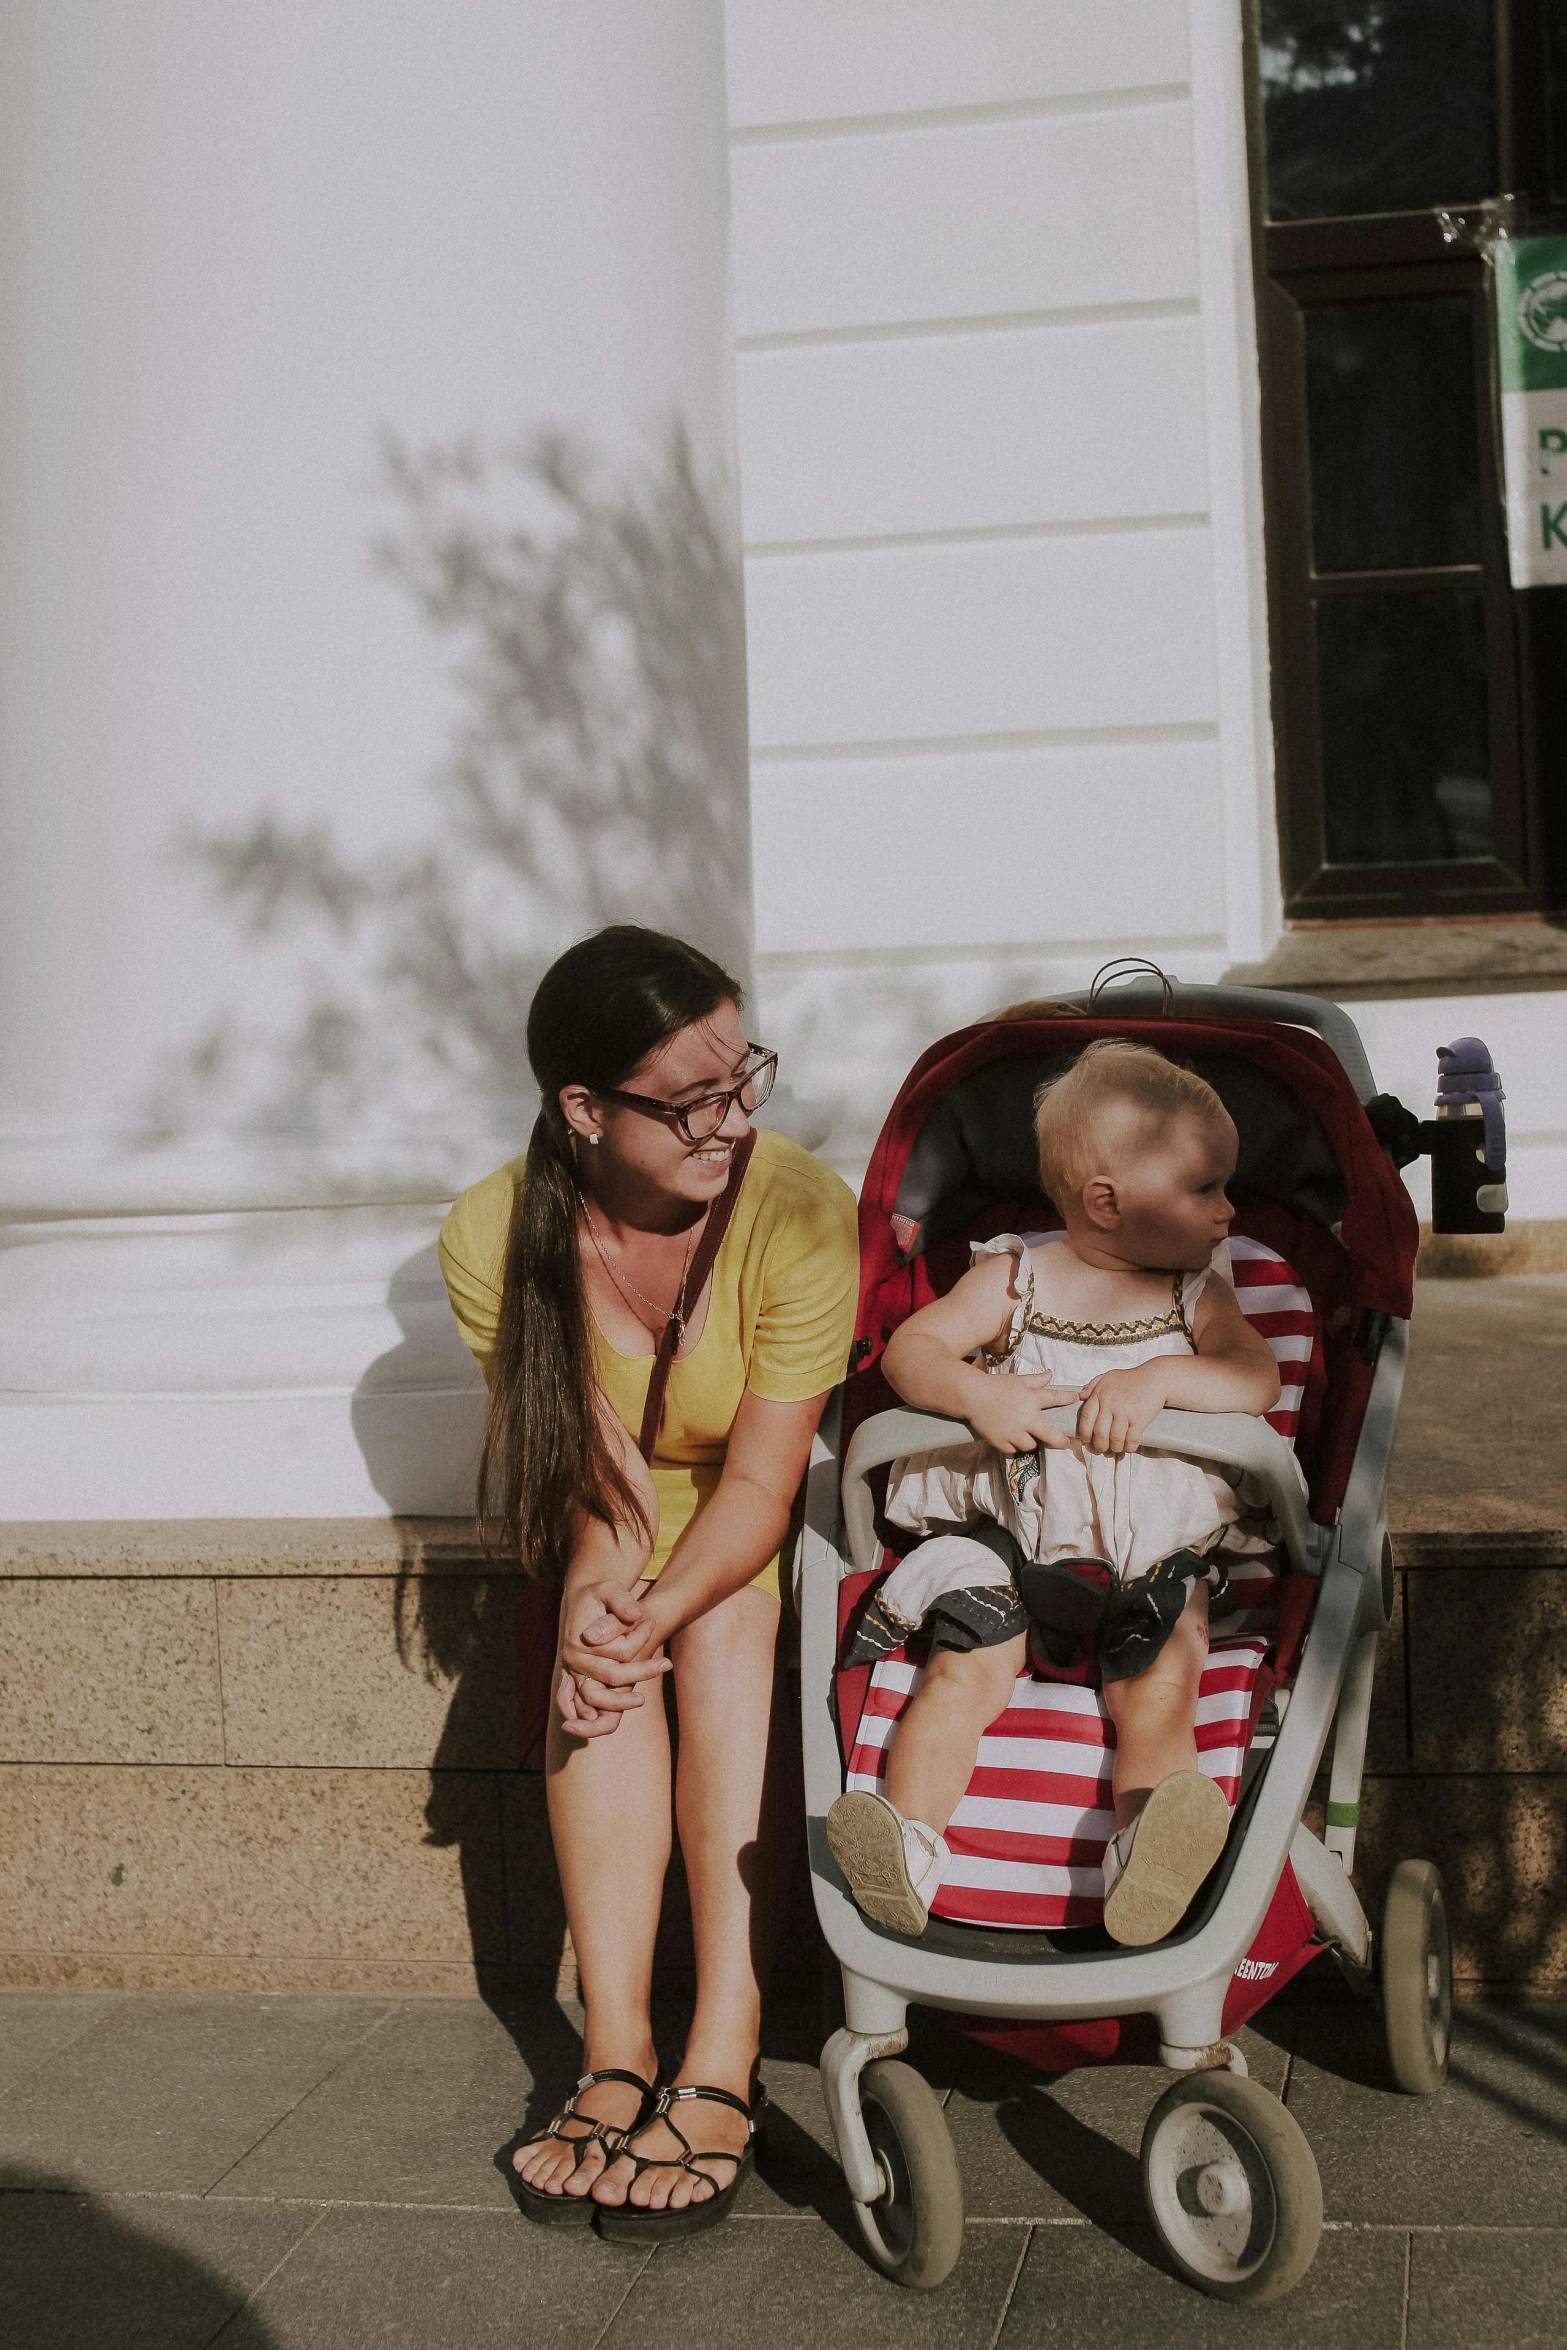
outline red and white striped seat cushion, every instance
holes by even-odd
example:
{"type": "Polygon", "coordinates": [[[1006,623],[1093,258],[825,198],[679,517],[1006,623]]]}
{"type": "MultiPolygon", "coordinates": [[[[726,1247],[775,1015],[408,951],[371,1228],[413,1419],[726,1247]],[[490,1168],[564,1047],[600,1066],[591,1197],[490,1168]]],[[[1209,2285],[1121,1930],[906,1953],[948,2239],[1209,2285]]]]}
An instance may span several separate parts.
{"type": "MultiPolygon", "coordinates": [[[[983,1737],[974,1776],[946,1834],[953,1863],[932,1907],[935,1916],[984,1925],[1044,1929],[1096,1924],[1102,1912],[1102,1856],[1114,1827],[1111,1781],[1114,1735],[1098,1691],[1023,1676],[1016,1683],[1012,1704],[983,1737]]],[[[1238,1794],[1252,1694],[1273,1627],[1277,1578],[1276,1553],[1242,1562],[1230,1575],[1240,1612],[1223,1618],[1200,1685],[1197,1732],[1200,1767],[1219,1784],[1232,1808],[1238,1794]]],[[[1235,1236],[1230,1245],[1237,1299],[1248,1318],[1268,1340],[1280,1367],[1283,1393],[1268,1422],[1293,1441],[1318,1324],[1309,1295],[1286,1260],[1260,1242],[1235,1236]]],[[[919,1669],[900,1652],[876,1664],[848,1760],[847,1789],[881,1792],[892,1730],[918,1684],[919,1669]]]]}
{"type": "Polygon", "coordinates": [[[1270,1426],[1292,1443],[1296,1437],[1306,1377],[1318,1333],[1317,1317],[1309,1294],[1288,1262],[1264,1243],[1234,1235],[1229,1242],[1236,1299],[1247,1319],[1269,1343],[1281,1376],[1281,1393],[1277,1404],[1265,1415],[1270,1426]]]}
{"type": "MultiPolygon", "coordinates": [[[[1012,1704],[982,1738],[976,1770],[946,1834],[953,1862],[931,1908],[938,1917],[1018,1929],[1094,1925],[1102,1913],[1102,1862],[1115,1823],[1111,1787],[1113,1737],[1098,1690],[1024,1677],[1016,1683],[1012,1704]]],[[[1252,1688],[1267,1642],[1258,1639],[1215,1646],[1202,1677],[1197,1730],[1200,1766],[1235,1804],[1242,1769],[1252,1688]]],[[[881,1793],[892,1727],[919,1683],[920,1669],[900,1656],[877,1665],[850,1758],[846,1787],[881,1793]]]]}

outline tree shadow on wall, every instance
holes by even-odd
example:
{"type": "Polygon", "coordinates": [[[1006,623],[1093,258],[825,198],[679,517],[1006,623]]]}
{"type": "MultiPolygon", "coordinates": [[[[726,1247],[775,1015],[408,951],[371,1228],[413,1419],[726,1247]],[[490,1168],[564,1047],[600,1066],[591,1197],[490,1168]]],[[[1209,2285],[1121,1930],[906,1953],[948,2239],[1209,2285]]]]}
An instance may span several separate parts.
{"type": "Polygon", "coordinates": [[[148,1145],[170,1142],[205,1124],[312,1145],[366,1131],[398,1104],[437,1143],[444,1130],[519,1131],[529,1087],[522,1045],[527,1007],[541,971],[568,942],[608,921],[639,918],[688,936],[742,970],[748,958],[749,841],[743,617],[738,557],[721,486],[701,478],[684,428],[676,423],[639,473],[610,482],[582,448],[557,431],[488,455],[470,440],[416,454],[388,434],[381,445],[385,483],[399,517],[374,545],[374,566],[458,652],[451,671],[461,709],[448,754],[430,781],[438,818],[431,834],[390,854],[354,860],[326,822],[291,824],[267,810],[239,830],[191,830],[180,846],[251,942],[314,940],[323,960],[303,974],[296,1014],[281,1034],[256,1032],[228,1013],[164,1068],[143,1122],[148,1145]]]}

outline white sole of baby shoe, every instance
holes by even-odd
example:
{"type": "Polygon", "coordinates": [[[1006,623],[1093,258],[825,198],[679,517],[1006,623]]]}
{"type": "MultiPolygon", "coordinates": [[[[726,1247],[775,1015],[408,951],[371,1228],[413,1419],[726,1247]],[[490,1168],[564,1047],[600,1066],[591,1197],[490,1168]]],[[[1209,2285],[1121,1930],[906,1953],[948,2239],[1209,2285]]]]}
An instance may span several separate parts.
{"type": "Polygon", "coordinates": [[[1230,1810],[1217,1784],[1197,1771],[1183,1771],[1166,1778],[1153,1792],[1139,1819],[1127,1862],[1105,1904],[1103,1925],[1113,1939],[1124,1946],[1142,1946],[1158,1942],[1174,1931],[1221,1852],[1228,1836],[1230,1810]]]}
{"type": "Polygon", "coordinates": [[[929,1913],[915,1891],[907,1866],[900,1817],[885,1799],[867,1792],[853,1792],[840,1796],[830,1808],[825,1825],[829,1847],[850,1888],[856,1904],[871,1920],[907,1936],[923,1935],[929,1913]]]}

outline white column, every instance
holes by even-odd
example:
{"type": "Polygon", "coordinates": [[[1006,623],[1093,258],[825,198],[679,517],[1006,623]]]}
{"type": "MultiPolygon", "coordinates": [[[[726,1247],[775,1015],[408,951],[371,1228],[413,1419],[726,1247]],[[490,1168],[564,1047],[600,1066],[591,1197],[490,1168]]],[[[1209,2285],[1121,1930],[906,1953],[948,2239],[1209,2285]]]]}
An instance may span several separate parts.
{"type": "Polygon", "coordinates": [[[469,1490],[476,1395],[441,1304],[430,1245],[445,1197],[523,1144],[530,1114],[520,1022],[533,975],[561,945],[607,918],[674,926],[744,965],[750,934],[743,669],[728,488],[727,176],[720,0],[395,0],[0,0],[0,1294],[0,1516],[80,1518],[462,1510],[469,1490]],[[571,444],[553,472],[540,434],[571,444]]]}

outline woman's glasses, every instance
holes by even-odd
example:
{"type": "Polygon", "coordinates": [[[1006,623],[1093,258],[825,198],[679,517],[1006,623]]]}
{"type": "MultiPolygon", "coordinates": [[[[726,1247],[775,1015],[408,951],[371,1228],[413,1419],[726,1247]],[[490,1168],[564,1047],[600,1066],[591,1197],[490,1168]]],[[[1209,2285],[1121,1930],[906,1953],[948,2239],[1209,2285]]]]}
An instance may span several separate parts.
{"type": "Polygon", "coordinates": [[[678,1105],[655,1098],[613,1089],[595,1088],[595,1098],[654,1117],[677,1128],[687,1142],[700,1143],[716,1136],[736,1103],[748,1117],[766,1102],[771,1093],[776,1075],[777,1053],[748,1042],[750,1058],[742,1075],[733,1086],[678,1105]]]}

